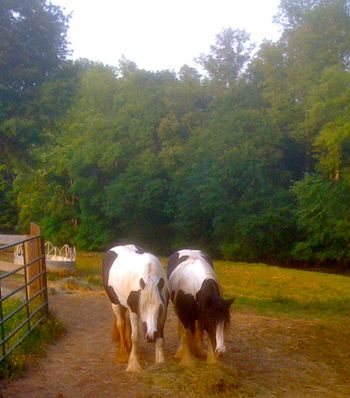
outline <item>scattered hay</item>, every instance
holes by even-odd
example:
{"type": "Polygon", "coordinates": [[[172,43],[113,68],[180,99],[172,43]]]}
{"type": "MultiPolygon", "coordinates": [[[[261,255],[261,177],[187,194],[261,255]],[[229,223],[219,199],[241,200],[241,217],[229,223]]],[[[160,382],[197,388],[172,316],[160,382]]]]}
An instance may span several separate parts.
{"type": "Polygon", "coordinates": [[[49,281],[49,294],[57,294],[61,292],[70,293],[68,292],[79,291],[89,291],[93,290],[93,288],[87,281],[76,278],[77,277],[70,276],[70,277],[59,279],[61,280],[49,281]]]}
{"type": "Polygon", "coordinates": [[[197,397],[232,397],[234,390],[239,389],[237,370],[229,366],[219,363],[212,365],[198,362],[196,366],[192,368],[185,368],[173,362],[174,363],[159,364],[153,365],[136,377],[148,386],[150,392],[147,397],[197,397]]]}
{"type": "Polygon", "coordinates": [[[63,286],[66,290],[92,290],[91,287],[86,281],[82,280],[76,278],[71,276],[62,280],[63,286]]]}
{"type": "Polygon", "coordinates": [[[67,278],[70,277],[74,275],[74,272],[70,270],[58,270],[52,271],[54,270],[49,270],[47,273],[47,277],[49,281],[53,281],[60,280],[63,278],[67,278]]]}

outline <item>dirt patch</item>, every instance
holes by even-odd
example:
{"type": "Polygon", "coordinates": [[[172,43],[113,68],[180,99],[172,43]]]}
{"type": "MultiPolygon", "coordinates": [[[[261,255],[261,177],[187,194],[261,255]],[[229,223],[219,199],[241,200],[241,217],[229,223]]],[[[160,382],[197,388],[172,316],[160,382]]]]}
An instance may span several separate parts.
{"type": "Polygon", "coordinates": [[[144,371],[139,376],[125,373],[126,366],[115,361],[115,349],[111,339],[112,313],[108,299],[103,291],[89,291],[79,290],[70,292],[58,292],[50,298],[50,307],[64,323],[68,333],[56,344],[50,347],[45,358],[30,367],[23,378],[15,381],[3,381],[0,385],[0,395],[5,398],[38,397],[68,398],[87,397],[204,397],[346,397],[350,397],[350,356],[348,345],[350,338],[349,330],[345,331],[339,326],[318,322],[298,321],[270,318],[251,314],[232,312],[232,325],[227,337],[228,352],[219,364],[208,366],[202,363],[191,369],[183,369],[173,358],[177,345],[177,322],[171,306],[165,332],[166,365],[154,365],[154,345],[145,343],[141,344],[141,361],[144,371]]]}

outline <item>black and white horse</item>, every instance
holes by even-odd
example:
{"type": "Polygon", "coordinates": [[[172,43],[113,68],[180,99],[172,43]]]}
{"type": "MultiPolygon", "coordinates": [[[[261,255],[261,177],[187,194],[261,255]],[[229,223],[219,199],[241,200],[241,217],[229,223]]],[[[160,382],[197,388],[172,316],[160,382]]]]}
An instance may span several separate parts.
{"type": "Polygon", "coordinates": [[[143,325],[144,337],[147,342],[155,342],[155,359],[156,363],[164,362],[163,339],[163,332],[169,298],[168,283],[162,266],[155,256],[134,245],[114,246],[103,257],[103,284],[112,304],[112,308],[115,315],[114,334],[118,343],[117,359],[122,362],[128,361],[127,371],[132,372],[140,371],[141,367],[138,359],[137,346],[139,338],[138,325],[140,318],[143,325]]]}
{"type": "Polygon", "coordinates": [[[179,319],[180,345],[175,356],[180,359],[182,364],[189,365],[193,362],[193,355],[201,358],[206,356],[203,346],[203,333],[206,332],[208,336],[208,344],[207,361],[211,363],[215,362],[217,356],[221,356],[226,350],[224,342],[224,330],[230,319],[230,306],[235,299],[224,300],[221,295],[221,289],[214,271],[213,262],[207,254],[199,250],[185,250],[176,251],[169,259],[167,271],[172,301],[173,301],[176,313],[179,319]]]}

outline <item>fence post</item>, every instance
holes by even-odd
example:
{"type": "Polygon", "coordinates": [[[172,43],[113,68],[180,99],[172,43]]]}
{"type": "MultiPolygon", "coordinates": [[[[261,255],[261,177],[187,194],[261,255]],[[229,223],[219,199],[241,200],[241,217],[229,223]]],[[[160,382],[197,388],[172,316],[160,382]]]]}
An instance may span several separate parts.
{"type": "MultiPolygon", "coordinates": [[[[39,239],[35,239],[27,242],[25,242],[25,248],[24,252],[25,254],[24,263],[27,264],[35,259],[38,259],[32,265],[25,267],[26,276],[28,281],[29,281],[41,272],[41,262],[39,258],[42,253],[42,248],[39,239]]],[[[28,291],[28,297],[29,299],[35,295],[42,287],[42,278],[40,277],[34,281],[27,287],[28,291]]],[[[30,235],[40,235],[40,227],[36,224],[30,222],[30,235]]]]}
{"type": "Polygon", "coordinates": [[[42,236],[40,236],[39,243],[41,256],[40,265],[40,271],[44,273],[43,274],[40,278],[41,284],[41,288],[44,288],[43,294],[41,296],[41,300],[46,303],[46,308],[45,310],[48,315],[49,311],[48,296],[47,275],[46,260],[45,249],[44,240],[42,236]]]}
{"type": "Polygon", "coordinates": [[[5,336],[3,318],[4,318],[3,311],[2,297],[1,286],[1,279],[0,281],[0,319],[1,323],[0,327],[1,331],[0,335],[2,350],[2,357],[5,357],[6,353],[6,348],[4,340],[5,340],[5,336]]]}

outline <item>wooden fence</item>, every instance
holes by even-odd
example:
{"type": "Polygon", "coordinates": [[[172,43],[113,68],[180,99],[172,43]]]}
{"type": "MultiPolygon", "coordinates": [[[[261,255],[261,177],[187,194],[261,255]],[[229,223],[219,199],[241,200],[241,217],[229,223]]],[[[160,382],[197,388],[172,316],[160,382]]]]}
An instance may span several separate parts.
{"type": "Polygon", "coordinates": [[[32,223],[30,229],[30,235],[24,236],[4,235],[0,235],[0,254],[4,253],[8,256],[13,250],[15,246],[22,245],[24,254],[23,259],[23,264],[15,264],[8,261],[0,261],[0,362],[4,360],[15,348],[19,346],[35,327],[47,317],[48,313],[47,279],[45,259],[44,243],[40,233],[40,229],[37,225],[32,223]]]}

